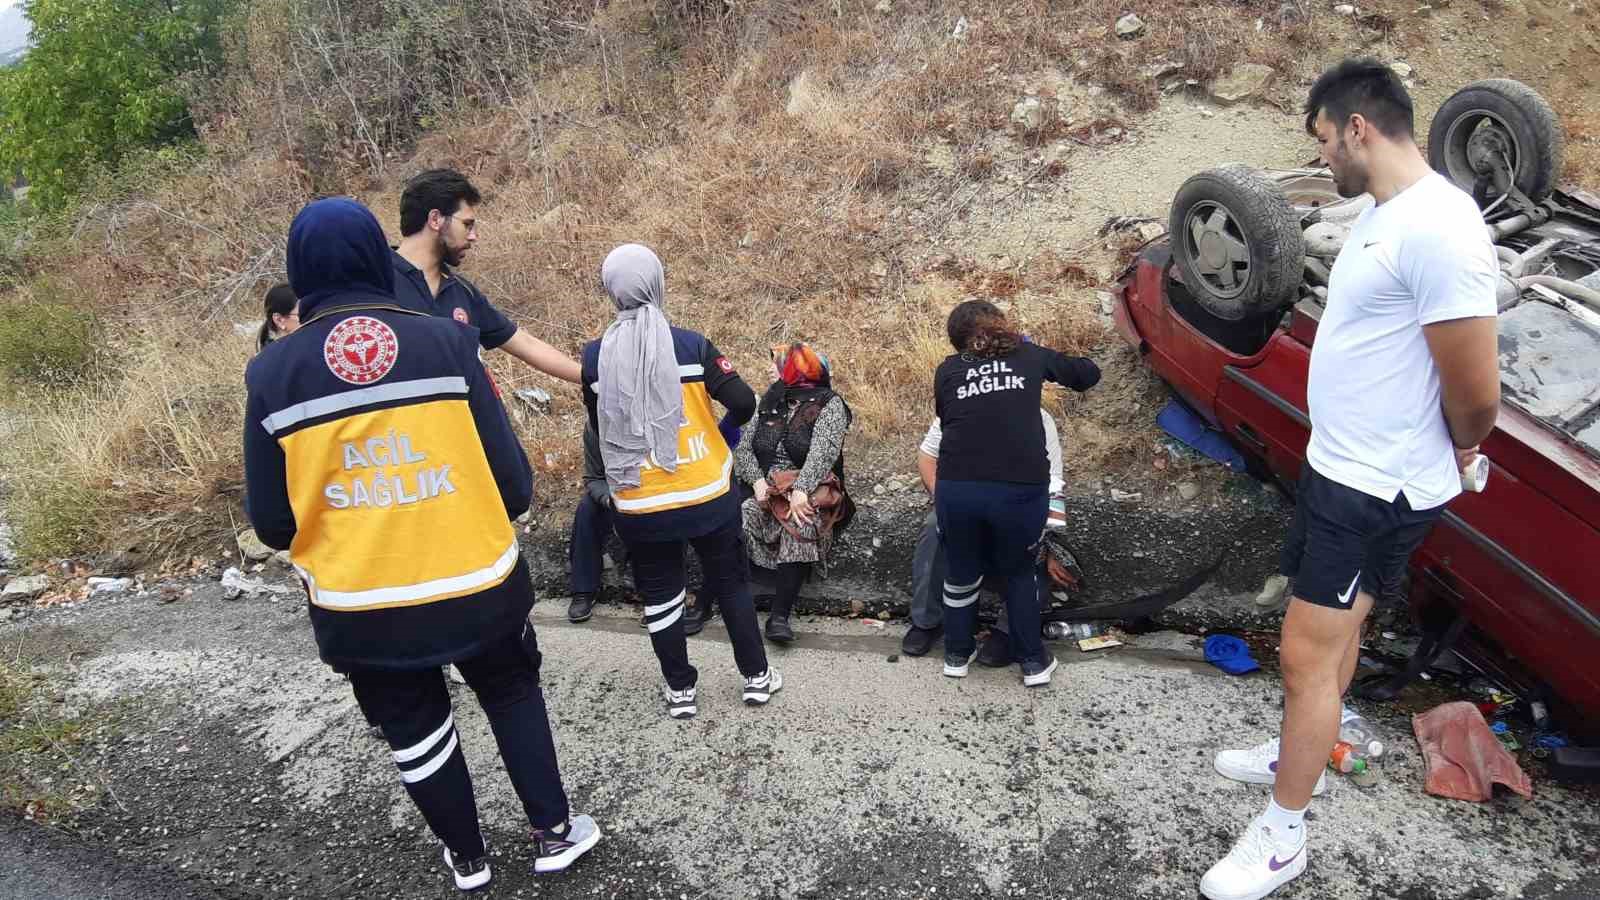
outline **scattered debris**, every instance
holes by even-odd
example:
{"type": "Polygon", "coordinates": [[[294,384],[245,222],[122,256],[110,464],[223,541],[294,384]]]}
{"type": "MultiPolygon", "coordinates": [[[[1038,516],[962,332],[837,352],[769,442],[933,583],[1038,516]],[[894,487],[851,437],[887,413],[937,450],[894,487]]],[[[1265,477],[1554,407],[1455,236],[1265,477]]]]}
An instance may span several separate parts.
{"type": "Polygon", "coordinates": [[[1333,11],[1340,16],[1353,17],[1356,11],[1354,6],[1350,4],[1338,4],[1333,7],[1333,11]]]}
{"type": "Polygon", "coordinates": [[[543,414],[550,413],[551,395],[539,387],[517,389],[512,393],[520,400],[535,411],[543,414]]]}
{"type": "Polygon", "coordinates": [[[880,0],[873,9],[880,14],[889,14],[893,9],[892,0],[880,0]]]}
{"type": "Polygon", "coordinates": [[[91,594],[106,594],[121,593],[132,589],[134,582],[132,578],[118,578],[92,577],[87,580],[87,585],[91,594]]]}
{"type": "Polygon", "coordinates": [[[260,541],[254,529],[247,529],[236,536],[236,543],[240,553],[248,561],[254,563],[263,562],[273,557],[275,552],[260,541]]]}
{"type": "Polygon", "coordinates": [[[1193,501],[1200,494],[1201,490],[1199,486],[1193,482],[1183,482],[1177,485],[1177,490],[1182,500],[1185,502],[1193,501]]]}
{"type": "Polygon", "coordinates": [[[1145,24],[1137,14],[1129,12],[1118,19],[1114,27],[1116,34],[1124,40],[1130,40],[1141,34],[1145,29],[1145,24]]]}
{"type": "Polygon", "coordinates": [[[1237,472],[1246,471],[1246,463],[1242,455],[1218,432],[1185,405],[1176,401],[1169,401],[1166,407],[1158,414],[1156,422],[1164,431],[1185,445],[1237,472]]]}
{"type": "Polygon", "coordinates": [[[1413,67],[1404,62],[1395,62],[1390,65],[1390,69],[1401,79],[1406,79],[1411,77],[1413,73],[1413,67]]]}
{"type": "Polygon", "coordinates": [[[1242,640],[1234,636],[1223,634],[1214,634],[1205,639],[1204,650],[1206,660],[1229,674],[1240,675],[1258,670],[1260,666],[1251,656],[1248,645],[1242,640]]]}
{"type": "Polygon", "coordinates": [[[1229,105],[1257,97],[1263,92],[1271,82],[1275,74],[1275,70],[1268,66],[1256,63],[1242,63],[1216,79],[1211,85],[1210,92],[1214,99],[1224,105],[1229,105]]]}
{"type": "Polygon", "coordinates": [[[958,18],[951,35],[954,40],[963,41],[966,39],[970,26],[967,18],[963,16],[958,18]]]}
{"type": "Polygon", "coordinates": [[[1031,132],[1038,131],[1044,123],[1044,108],[1038,97],[1025,97],[1014,106],[1010,116],[1010,121],[1024,131],[1031,132]]]}
{"type": "Polygon", "coordinates": [[[35,598],[49,589],[49,577],[44,575],[34,575],[16,578],[7,583],[4,589],[0,594],[0,600],[23,600],[35,598]]]}
{"type": "Polygon", "coordinates": [[[292,597],[300,594],[296,588],[278,585],[270,585],[257,579],[250,578],[237,568],[231,566],[223,574],[220,581],[222,586],[224,599],[233,600],[246,596],[267,595],[275,597],[292,597]]]}
{"type": "Polygon", "coordinates": [[[1113,488],[1110,493],[1113,500],[1117,502],[1136,502],[1142,499],[1142,492],[1126,492],[1113,488]]]}
{"type": "Polygon", "coordinates": [[[1099,635],[1082,639],[1077,642],[1078,647],[1081,652],[1087,652],[1119,646],[1123,646],[1123,642],[1110,635],[1099,635]]]}
{"type": "Polygon", "coordinates": [[[1532,798],[1532,784],[1513,756],[1498,740],[1485,721],[1481,712],[1470,702],[1458,701],[1441,705],[1426,713],[1413,716],[1413,729],[1427,765],[1425,792],[1447,798],[1481,802],[1492,799],[1494,783],[1502,784],[1525,798],[1532,798]]]}

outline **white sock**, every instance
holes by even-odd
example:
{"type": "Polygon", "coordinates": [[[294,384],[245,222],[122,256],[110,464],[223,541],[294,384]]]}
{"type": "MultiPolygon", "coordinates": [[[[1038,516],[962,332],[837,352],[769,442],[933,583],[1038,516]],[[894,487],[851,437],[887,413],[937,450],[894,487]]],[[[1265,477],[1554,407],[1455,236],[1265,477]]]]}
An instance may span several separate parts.
{"type": "Polygon", "coordinates": [[[1304,838],[1303,822],[1306,809],[1293,810],[1287,809],[1279,805],[1273,796],[1264,815],[1265,823],[1281,844],[1298,845],[1304,838]]]}

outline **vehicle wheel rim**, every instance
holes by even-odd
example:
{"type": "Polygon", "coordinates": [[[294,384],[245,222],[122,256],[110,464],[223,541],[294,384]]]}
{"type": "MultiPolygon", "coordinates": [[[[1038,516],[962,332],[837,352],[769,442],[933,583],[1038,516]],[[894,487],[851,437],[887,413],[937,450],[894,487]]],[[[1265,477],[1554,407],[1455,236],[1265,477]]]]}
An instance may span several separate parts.
{"type": "Polygon", "coordinates": [[[1250,259],[1245,235],[1232,214],[1222,204],[1203,200],[1191,208],[1185,219],[1184,236],[1193,270],[1204,281],[1208,291],[1219,297],[1234,298],[1243,293],[1250,277],[1250,259]]]}
{"type": "Polygon", "coordinates": [[[1523,151],[1514,131],[1502,117],[1489,110],[1476,109],[1459,116],[1452,122],[1444,137],[1446,174],[1457,184],[1471,189],[1484,174],[1494,178],[1496,192],[1503,193],[1505,188],[1513,185],[1524,158],[1523,151]]]}

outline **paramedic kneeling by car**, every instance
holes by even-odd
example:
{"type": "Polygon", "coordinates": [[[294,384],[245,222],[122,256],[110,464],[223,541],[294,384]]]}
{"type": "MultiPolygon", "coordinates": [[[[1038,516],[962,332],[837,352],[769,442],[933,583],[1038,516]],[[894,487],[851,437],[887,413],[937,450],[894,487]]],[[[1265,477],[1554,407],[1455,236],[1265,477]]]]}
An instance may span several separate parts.
{"type": "Polygon", "coordinates": [[[472,788],[440,665],[456,663],[488,716],[509,776],[534,829],[535,871],[563,870],[601,836],[591,817],[569,815],[539,681],[540,652],[527,618],[534,596],[511,522],[531,503],[532,473],[493,385],[479,360],[476,328],[402,309],[395,303],[390,252],[373,214],[353,200],[338,198],[312,202],[293,220],[287,245],[287,273],[300,301],[301,329],[270,344],[249,364],[244,442],[248,515],[266,545],[288,550],[310,596],[310,616],[322,660],[349,677],[361,706],[380,725],[405,788],[444,847],[444,860],[461,890],[480,888],[491,879],[472,788]]]}
{"type": "Polygon", "coordinates": [[[1380,61],[1348,60],[1323,75],[1310,90],[1306,122],[1343,197],[1372,193],[1377,205],[1359,215],[1335,263],[1310,360],[1308,398],[1312,431],[1294,519],[1282,557],[1282,572],[1295,577],[1295,590],[1282,626],[1280,654],[1285,690],[1281,737],[1249,750],[1222,751],[1214,765],[1226,777],[1274,785],[1273,798],[1227,855],[1202,877],[1201,892],[1212,900],[1257,900],[1305,870],[1308,852],[1304,817],[1337,737],[1342,692],[1349,686],[1359,657],[1362,623],[1377,601],[1395,598],[1409,558],[1460,488],[1460,465],[1492,431],[1499,406],[1496,317],[1497,261],[1474,199],[1431,170],[1413,139],[1413,103],[1396,75],[1380,61]]]}

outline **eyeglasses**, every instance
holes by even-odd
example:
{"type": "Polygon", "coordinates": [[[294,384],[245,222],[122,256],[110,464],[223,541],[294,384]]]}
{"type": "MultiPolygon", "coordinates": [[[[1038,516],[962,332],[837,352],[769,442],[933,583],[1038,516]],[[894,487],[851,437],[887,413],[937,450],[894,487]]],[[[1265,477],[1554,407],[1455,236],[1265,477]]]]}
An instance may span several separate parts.
{"type": "MultiPolygon", "coordinates": [[[[476,219],[457,219],[462,224],[469,235],[475,235],[476,231],[476,219]]],[[[447,220],[455,219],[455,214],[451,214],[444,217],[447,220]]]]}

